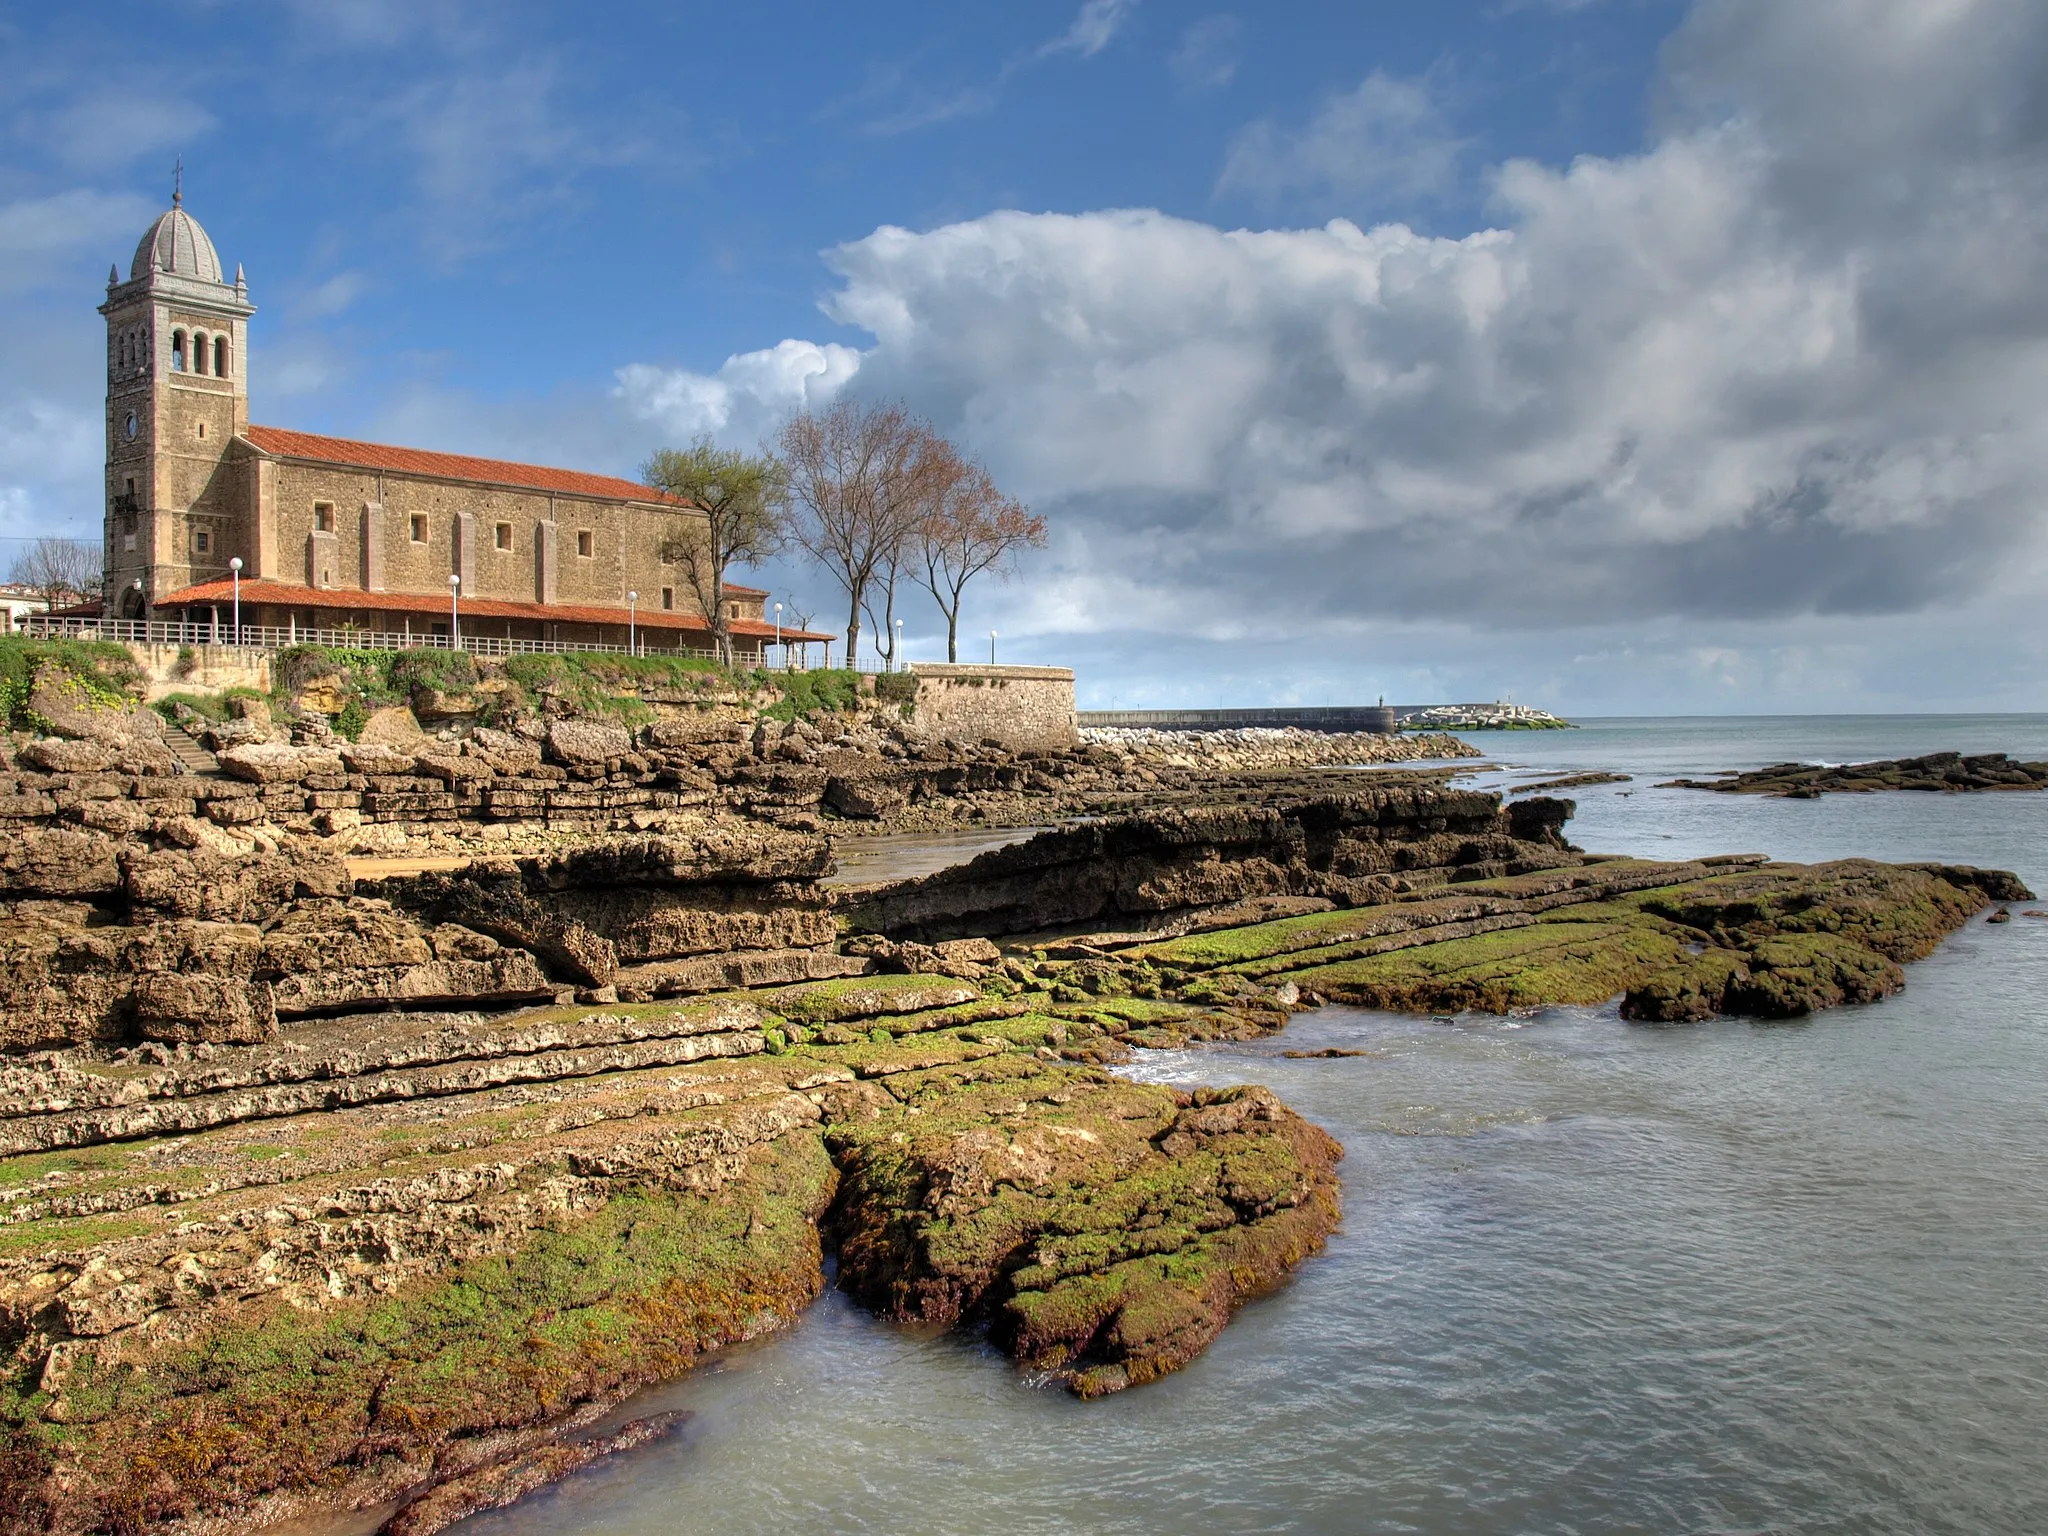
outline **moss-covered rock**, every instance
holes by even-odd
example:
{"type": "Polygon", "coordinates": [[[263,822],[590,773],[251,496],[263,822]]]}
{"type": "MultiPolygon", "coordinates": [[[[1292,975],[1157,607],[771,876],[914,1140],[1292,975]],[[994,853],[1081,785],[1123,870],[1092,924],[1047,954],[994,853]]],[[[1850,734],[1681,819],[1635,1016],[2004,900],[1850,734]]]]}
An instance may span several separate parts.
{"type": "Polygon", "coordinates": [[[1648,919],[1615,916],[1602,920],[1591,918],[1550,921],[1484,935],[1406,948],[1390,954],[1308,968],[1290,974],[1290,979],[1332,999],[1367,1006],[1419,1012],[1453,1012],[1469,1009],[1498,1013],[1544,1004],[1598,1004],[1626,991],[1649,976],[1683,961],[1685,945],[1667,926],[1648,919]]]}
{"type": "Polygon", "coordinates": [[[759,1149],[736,1184],[715,1196],[649,1188],[623,1193],[585,1217],[565,1212],[512,1253],[474,1261],[390,1293],[305,1310],[276,1299],[220,1309],[187,1332],[70,1373],[59,1417],[36,1373],[18,1368],[0,1386],[7,1449],[0,1465],[11,1529],[138,1530],[197,1515],[243,1510],[261,1496],[370,1484],[397,1489],[425,1477],[440,1449],[462,1438],[542,1423],[578,1404],[681,1373],[705,1350],[758,1334],[801,1311],[821,1284],[816,1219],[830,1200],[835,1174],[816,1137],[800,1134],[759,1149]]]}
{"type": "Polygon", "coordinates": [[[1187,1094],[1009,1054],[993,1062],[893,1083],[890,1109],[827,1131],[845,1174],[832,1222],[841,1242],[842,1282],[862,1301],[892,1316],[931,1324],[986,1317],[996,1338],[1023,1362],[1093,1396],[1157,1377],[1199,1354],[1240,1302],[1275,1283],[1320,1245],[1337,1220],[1336,1143],[1259,1087],[1187,1094]]]}

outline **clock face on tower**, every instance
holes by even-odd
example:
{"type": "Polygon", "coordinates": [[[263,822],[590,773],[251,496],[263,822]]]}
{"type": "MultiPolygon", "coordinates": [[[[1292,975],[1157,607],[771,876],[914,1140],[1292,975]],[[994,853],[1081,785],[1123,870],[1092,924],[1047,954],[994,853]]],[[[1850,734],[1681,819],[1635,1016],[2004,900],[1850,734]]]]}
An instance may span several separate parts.
{"type": "Polygon", "coordinates": [[[126,415],[123,424],[123,432],[126,438],[131,441],[135,439],[139,430],[139,419],[137,413],[131,410],[126,415]]]}

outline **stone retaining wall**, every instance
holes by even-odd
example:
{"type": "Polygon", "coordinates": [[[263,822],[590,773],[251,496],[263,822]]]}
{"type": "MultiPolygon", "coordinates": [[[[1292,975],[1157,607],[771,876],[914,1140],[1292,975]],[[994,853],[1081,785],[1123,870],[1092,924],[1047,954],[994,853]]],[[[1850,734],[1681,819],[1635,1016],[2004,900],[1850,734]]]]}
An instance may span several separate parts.
{"type": "Polygon", "coordinates": [[[925,663],[912,663],[911,671],[918,683],[913,719],[914,726],[935,736],[965,741],[996,740],[1014,750],[1040,750],[1076,746],[1074,672],[1067,668],[925,663]]]}
{"type": "Polygon", "coordinates": [[[196,690],[215,692],[234,687],[251,687],[267,693],[272,685],[272,652],[255,647],[205,644],[190,646],[132,643],[125,645],[146,678],[145,698],[151,702],[173,692],[196,690]]]}

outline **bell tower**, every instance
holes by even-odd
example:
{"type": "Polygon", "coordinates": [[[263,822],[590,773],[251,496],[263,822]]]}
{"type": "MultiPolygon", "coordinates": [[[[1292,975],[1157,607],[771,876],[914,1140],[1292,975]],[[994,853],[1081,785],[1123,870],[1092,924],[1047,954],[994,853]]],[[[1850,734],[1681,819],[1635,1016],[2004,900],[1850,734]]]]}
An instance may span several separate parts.
{"type": "Polygon", "coordinates": [[[113,269],[100,312],[107,321],[107,511],[104,548],[108,617],[147,618],[163,595],[179,588],[226,575],[231,555],[251,556],[252,512],[226,460],[230,447],[248,425],[246,354],[247,319],[254,312],[240,268],[227,282],[211,240],[182,205],[181,184],[169,210],[154,222],[137,246],[126,282],[113,269]]]}

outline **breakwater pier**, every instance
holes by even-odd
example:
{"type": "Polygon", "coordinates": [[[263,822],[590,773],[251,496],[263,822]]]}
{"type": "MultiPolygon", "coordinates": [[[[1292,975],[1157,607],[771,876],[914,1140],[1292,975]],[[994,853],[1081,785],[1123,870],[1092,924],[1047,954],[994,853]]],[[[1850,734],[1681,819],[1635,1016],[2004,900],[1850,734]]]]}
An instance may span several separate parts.
{"type": "Polygon", "coordinates": [[[1078,710],[1077,725],[1083,729],[1144,729],[1166,731],[1209,731],[1243,729],[1290,729],[1332,733],[1390,733],[1404,729],[1558,728],[1568,723],[1546,712],[1504,702],[1485,704],[1337,706],[1309,706],[1227,709],[1078,710]]]}

